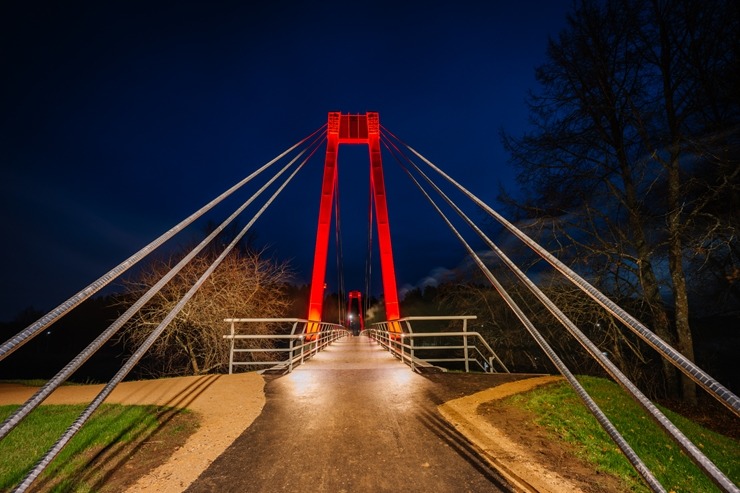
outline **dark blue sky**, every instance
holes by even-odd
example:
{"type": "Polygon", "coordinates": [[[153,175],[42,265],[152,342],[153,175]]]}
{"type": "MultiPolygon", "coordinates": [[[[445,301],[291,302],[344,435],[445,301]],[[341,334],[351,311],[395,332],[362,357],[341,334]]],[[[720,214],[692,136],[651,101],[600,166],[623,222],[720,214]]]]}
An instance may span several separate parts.
{"type": "MultiPolygon", "coordinates": [[[[328,111],[352,113],[378,111],[383,125],[493,205],[500,183],[510,187],[513,174],[497,135],[501,128],[518,135],[527,128],[526,92],[535,88],[534,68],[544,61],[547,40],[563,27],[570,0],[500,2],[371,2],[352,6],[350,2],[215,2],[3,2],[0,8],[0,60],[2,68],[0,99],[0,195],[3,224],[0,320],[9,320],[24,307],[53,308],[269,159],[325,123],[328,111]]],[[[385,160],[386,176],[399,288],[415,286],[431,273],[456,267],[464,253],[453,236],[431,225],[440,221],[392,161],[385,160]]],[[[300,281],[310,278],[322,159],[319,155],[257,226],[258,243],[269,245],[272,255],[292,260],[300,281]]],[[[339,156],[346,289],[362,289],[367,225],[367,149],[343,146],[339,156]]]]}

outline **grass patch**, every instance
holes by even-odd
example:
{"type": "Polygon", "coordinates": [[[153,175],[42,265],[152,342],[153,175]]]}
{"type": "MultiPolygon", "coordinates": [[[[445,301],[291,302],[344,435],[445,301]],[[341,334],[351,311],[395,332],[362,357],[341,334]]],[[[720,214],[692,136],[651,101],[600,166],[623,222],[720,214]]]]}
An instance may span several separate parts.
{"type": "MultiPolygon", "coordinates": [[[[100,491],[113,474],[139,449],[156,435],[159,441],[163,435],[181,435],[181,442],[194,431],[197,425],[195,417],[189,411],[151,406],[128,406],[112,404],[104,404],[95,412],[90,420],[60,453],[34,485],[41,491],[66,492],[79,492],[100,491]],[[192,415],[190,419],[183,420],[173,419],[186,414],[192,415]],[[162,427],[169,422],[172,426],[162,427]]],[[[45,405],[36,409],[0,443],[0,491],[7,491],[18,484],[84,409],[86,405],[45,405]]],[[[0,406],[0,419],[6,419],[18,406],[0,406]]]]}
{"type": "MultiPolygon", "coordinates": [[[[609,380],[590,377],[578,377],[581,383],[628,442],[668,491],[678,493],[696,493],[720,491],[684,454],[678,447],[639,406],[614,383],[609,380]]],[[[635,471],[567,383],[559,383],[507,398],[508,402],[529,410],[537,415],[536,423],[546,428],[552,434],[573,445],[579,457],[591,463],[599,470],[615,475],[629,485],[630,491],[639,492],[649,491],[635,471]]],[[[732,439],[706,429],[662,407],[662,412],[690,439],[736,484],[740,479],[740,443],[732,439]]]]}

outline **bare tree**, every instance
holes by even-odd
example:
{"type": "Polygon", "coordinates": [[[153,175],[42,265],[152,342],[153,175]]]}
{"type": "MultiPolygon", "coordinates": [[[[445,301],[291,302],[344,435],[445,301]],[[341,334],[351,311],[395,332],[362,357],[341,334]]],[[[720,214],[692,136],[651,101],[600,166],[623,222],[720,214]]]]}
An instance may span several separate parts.
{"type": "MultiPolygon", "coordinates": [[[[290,277],[287,265],[263,258],[255,251],[234,251],[226,257],[179,313],[152,347],[144,365],[153,376],[176,375],[196,375],[222,371],[227,367],[229,358],[228,345],[222,337],[226,330],[225,318],[269,317],[282,317],[290,304],[283,292],[290,277]]],[[[195,258],[146,305],[137,314],[128,325],[123,337],[126,344],[135,350],[181,299],[217,256],[213,252],[195,258]]],[[[128,283],[129,296],[138,297],[153,285],[177,262],[176,257],[165,261],[155,261],[135,280],[128,283]]],[[[249,327],[259,333],[264,333],[269,329],[265,326],[249,327]]]]}
{"type": "Polygon", "coordinates": [[[439,301],[441,305],[448,306],[453,313],[476,315],[477,319],[471,321],[470,329],[478,332],[483,336],[510,370],[531,373],[551,371],[551,366],[547,363],[545,354],[528,334],[521,323],[509,308],[495,289],[485,279],[478,282],[461,282],[443,286],[439,293],[439,301]]]}
{"type": "MultiPolygon", "coordinates": [[[[732,70],[737,68],[737,8],[728,1],[714,1],[710,7],[698,0],[654,0],[646,3],[633,0],[609,0],[602,2],[582,0],[568,20],[568,27],[548,46],[548,62],[536,71],[543,92],[530,96],[530,107],[535,131],[519,139],[503,138],[520,170],[519,180],[527,187],[528,199],[517,205],[531,217],[543,241],[593,279],[603,289],[621,299],[640,298],[647,309],[653,330],[692,360],[694,355],[689,316],[687,269],[694,266],[691,259],[709,260],[711,251],[725,251],[736,236],[730,214],[711,212],[721,199],[737,191],[739,167],[731,158],[737,155],[739,128],[737,90],[717,81],[732,80],[732,70]]],[[[676,370],[665,361],[663,370],[669,394],[678,390],[676,370]]],[[[683,377],[680,391],[689,403],[695,400],[694,384],[683,377]]]]}

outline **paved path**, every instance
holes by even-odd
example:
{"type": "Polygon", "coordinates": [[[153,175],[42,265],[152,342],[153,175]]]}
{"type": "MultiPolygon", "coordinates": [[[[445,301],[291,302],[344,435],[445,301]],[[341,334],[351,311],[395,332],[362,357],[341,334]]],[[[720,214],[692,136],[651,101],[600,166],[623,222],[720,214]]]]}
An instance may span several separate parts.
{"type": "Polygon", "coordinates": [[[465,439],[438,414],[436,406],[440,403],[433,382],[415,373],[367,338],[360,336],[337,342],[290,374],[269,381],[265,389],[267,402],[261,416],[189,487],[188,492],[349,492],[413,491],[428,492],[492,492],[509,491],[505,481],[472,450],[465,439]]]}

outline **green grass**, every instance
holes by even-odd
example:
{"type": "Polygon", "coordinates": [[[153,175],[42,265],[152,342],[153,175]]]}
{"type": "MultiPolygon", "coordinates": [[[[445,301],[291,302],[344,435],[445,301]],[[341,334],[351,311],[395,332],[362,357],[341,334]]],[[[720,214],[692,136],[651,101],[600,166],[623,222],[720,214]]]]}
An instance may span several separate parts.
{"type": "MultiPolygon", "coordinates": [[[[43,488],[52,491],[93,491],[95,486],[86,486],[99,480],[95,475],[95,467],[89,467],[93,461],[104,456],[109,459],[128,444],[142,437],[151,436],[160,425],[158,417],[162,409],[154,406],[129,406],[104,404],[61,452],[37,482],[46,483],[43,488]]],[[[18,484],[84,409],[85,405],[45,405],[36,409],[0,443],[0,491],[6,491],[18,484]]],[[[0,406],[0,421],[5,419],[19,406],[0,406]]]]}
{"type": "MultiPolygon", "coordinates": [[[[668,491],[678,493],[696,493],[720,491],[683,453],[678,447],[638,405],[610,380],[580,376],[579,380],[631,446],[668,491]]],[[[597,469],[620,477],[633,492],[649,491],[638,475],[567,383],[562,383],[544,387],[509,398],[508,402],[532,411],[539,417],[535,421],[554,435],[575,446],[578,456],[593,464],[597,469]]],[[[719,469],[737,484],[740,479],[740,442],[708,430],[668,410],[661,408],[665,415],[712,460],[719,469]]]]}

